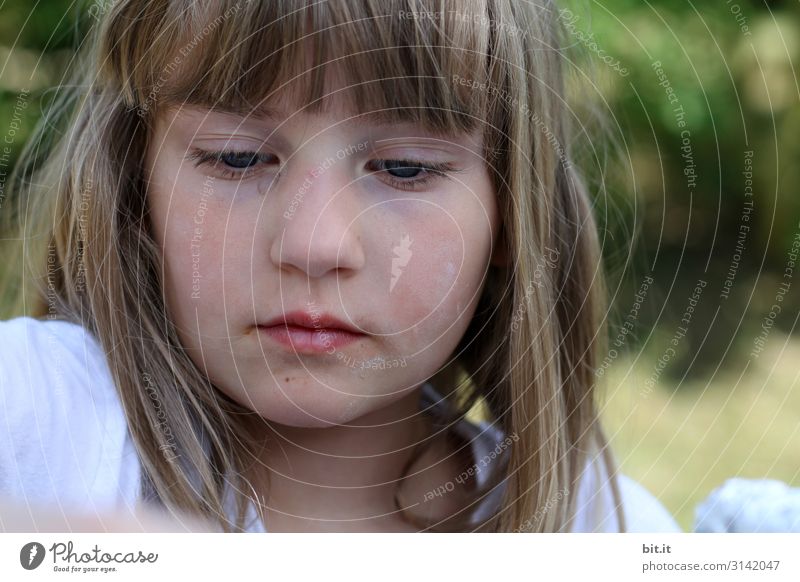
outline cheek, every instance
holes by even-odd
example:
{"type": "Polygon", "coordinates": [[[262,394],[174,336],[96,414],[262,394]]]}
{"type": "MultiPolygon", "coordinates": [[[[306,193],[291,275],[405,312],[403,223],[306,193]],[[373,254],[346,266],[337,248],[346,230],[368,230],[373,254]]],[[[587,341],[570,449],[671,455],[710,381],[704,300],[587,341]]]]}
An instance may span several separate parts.
{"type": "Polygon", "coordinates": [[[151,192],[151,206],[156,238],[163,253],[166,298],[170,312],[183,329],[196,329],[198,317],[202,324],[203,314],[213,314],[221,304],[221,271],[225,241],[225,224],[228,211],[219,193],[202,184],[196,185],[181,185],[170,189],[172,197],[162,196],[165,192],[157,190],[151,192]]]}
{"type": "Polygon", "coordinates": [[[413,333],[419,342],[419,334],[434,342],[439,335],[465,329],[479,296],[489,259],[492,233],[485,214],[479,209],[471,208],[455,211],[431,213],[429,208],[426,217],[420,216],[410,223],[414,225],[409,233],[410,241],[407,264],[399,271],[399,276],[393,276],[397,281],[389,296],[388,307],[398,332],[413,333]]]}

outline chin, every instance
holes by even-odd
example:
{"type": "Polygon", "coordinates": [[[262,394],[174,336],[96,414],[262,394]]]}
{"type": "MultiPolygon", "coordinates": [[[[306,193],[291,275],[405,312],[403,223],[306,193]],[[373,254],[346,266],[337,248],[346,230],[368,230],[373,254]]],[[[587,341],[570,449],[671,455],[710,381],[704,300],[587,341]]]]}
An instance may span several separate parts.
{"type": "Polygon", "coordinates": [[[240,403],[256,412],[267,421],[295,428],[325,428],[345,424],[369,411],[363,409],[373,403],[373,399],[361,398],[337,393],[328,387],[313,382],[303,386],[291,384],[268,388],[261,398],[254,398],[249,402],[246,394],[240,399],[240,403]]]}
{"type": "Polygon", "coordinates": [[[260,414],[264,419],[271,423],[278,424],[288,427],[295,428],[305,428],[309,429],[318,428],[328,428],[342,424],[338,422],[327,422],[321,417],[316,417],[312,414],[305,414],[301,411],[295,409],[292,411],[284,411],[286,414],[275,414],[275,410],[270,410],[268,414],[260,414]]]}

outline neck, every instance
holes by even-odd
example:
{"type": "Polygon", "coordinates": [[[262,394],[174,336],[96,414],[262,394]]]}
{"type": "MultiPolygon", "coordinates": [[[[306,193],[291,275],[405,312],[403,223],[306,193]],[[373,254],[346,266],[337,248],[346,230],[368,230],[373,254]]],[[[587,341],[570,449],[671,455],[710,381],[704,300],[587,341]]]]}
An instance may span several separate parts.
{"type": "Polygon", "coordinates": [[[374,411],[346,424],[323,428],[298,428],[267,422],[268,438],[261,460],[269,480],[266,487],[261,486],[267,518],[267,528],[271,531],[368,531],[414,529],[405,523],[395,504],[395,495],[409,464],[418,452],[417,445],[426,444],[430,431],[429,419],[419,411],[421,385],[407,395],[387,407],[374,411]]]}

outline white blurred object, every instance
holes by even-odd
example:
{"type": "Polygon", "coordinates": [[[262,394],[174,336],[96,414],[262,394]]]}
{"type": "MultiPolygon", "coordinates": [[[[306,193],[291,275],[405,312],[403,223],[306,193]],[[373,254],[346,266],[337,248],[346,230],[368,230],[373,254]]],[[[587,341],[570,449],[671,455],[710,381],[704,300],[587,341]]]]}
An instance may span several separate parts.
{"type": "Polygon", "coordinates": [[[779,480],[732,478],[727,480],[696,507],[694,531],[719,533],[732,532],[774,532],[795,533],[800,532],[800,488],[792,488],[779,480]]]}

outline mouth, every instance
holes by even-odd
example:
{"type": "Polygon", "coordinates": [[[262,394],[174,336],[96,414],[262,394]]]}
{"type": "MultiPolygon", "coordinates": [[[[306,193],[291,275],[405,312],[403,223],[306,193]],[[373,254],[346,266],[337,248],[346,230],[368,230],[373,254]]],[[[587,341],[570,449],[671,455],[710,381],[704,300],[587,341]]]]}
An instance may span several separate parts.
{"type": "Polygon", "coordinates": [[[257,325],[259,332],[279,344],[296,352],[308,354],[334,353],[338,349],[367,337],[366,334],[328,314],[319,312],[294,311],[283,314],[268,321],[257,325]]]}

